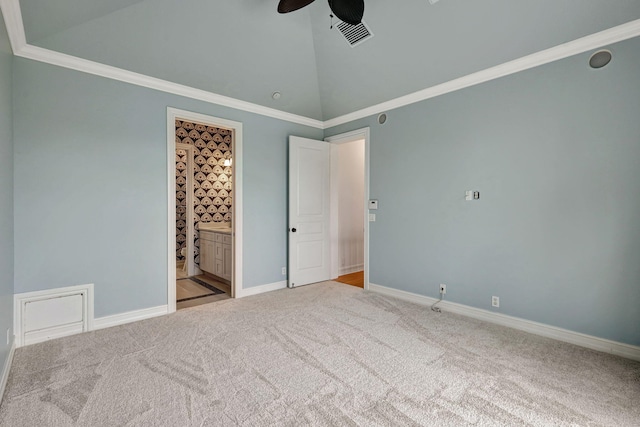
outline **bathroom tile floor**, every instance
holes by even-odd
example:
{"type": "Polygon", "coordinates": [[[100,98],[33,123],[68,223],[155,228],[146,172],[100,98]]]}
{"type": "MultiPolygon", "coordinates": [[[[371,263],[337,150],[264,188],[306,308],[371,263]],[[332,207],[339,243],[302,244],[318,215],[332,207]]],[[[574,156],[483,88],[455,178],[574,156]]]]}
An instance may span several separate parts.
{"type": "Polygon", "coordinates": [[[218,289],[224,292],[219,294],[211,295],[212,291],[192,280],[178,280],[176,285],[177,305],[178,310],[185,308],[201,305],[223,300],[230,298],[230,289],[229,285],[205,275],[194,276],[199,280],[205,282],[218,289]],[[186,299],[186,301],[179,301],[186,299]]]}

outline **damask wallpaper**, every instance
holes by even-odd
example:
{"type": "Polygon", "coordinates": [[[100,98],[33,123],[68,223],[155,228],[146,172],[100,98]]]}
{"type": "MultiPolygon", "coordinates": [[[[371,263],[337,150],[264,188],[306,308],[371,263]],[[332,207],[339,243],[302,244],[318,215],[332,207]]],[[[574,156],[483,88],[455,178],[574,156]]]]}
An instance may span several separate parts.
{"type": "MultiPolygon", "coordinates": [[[[232,218],[232,166],[224,166],[225,159],[231,159],[233,139],[232,131],[213,127],[191,122],[176,120],[175,127],[176,142],[193,146],[194,168],[193,186],[194,198],[194,225],[195,261],[199,267],[199,234],[197,225],[201,222],[230,222],[232,218]]],[[[186,247],[187,237],[187,184],[187,170],[188,150],[176,149],[176,222],[177,260],[183,260],[181,250],[186,247]]]]}

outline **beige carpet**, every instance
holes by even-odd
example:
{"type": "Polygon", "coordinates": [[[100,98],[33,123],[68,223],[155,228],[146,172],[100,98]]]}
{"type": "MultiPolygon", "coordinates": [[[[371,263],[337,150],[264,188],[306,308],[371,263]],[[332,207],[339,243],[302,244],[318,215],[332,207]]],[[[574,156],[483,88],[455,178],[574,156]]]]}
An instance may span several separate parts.
{"type": "Polygon", "coordinates": [[[640,363],[447,313],[437,314],[423,307],[331,282],[181,310],[173,315],[30,346],[17,350],[0,416],[1,426],[288,426],[310,425],[381,426],[523,426],[640,426],[640,363]]]}

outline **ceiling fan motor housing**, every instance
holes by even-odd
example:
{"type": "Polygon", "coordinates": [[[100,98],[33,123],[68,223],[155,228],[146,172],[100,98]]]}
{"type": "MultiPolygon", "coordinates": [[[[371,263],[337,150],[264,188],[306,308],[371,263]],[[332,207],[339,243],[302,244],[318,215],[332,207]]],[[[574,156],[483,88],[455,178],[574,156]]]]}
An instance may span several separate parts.
{"type": "Polygon", "coordinates": [[[361,23],[364,13],[364,0],[328,0],[329,6],[335,15],[344,22],[346,22],[352,25],[357,25],[361,23]]]}
{"type": "MultiPolygon", "coordinates": [[[[364,0],[328,0],[329,6],[333,13],[341,20],[352,25],[357,25],[361,23],[364,13],[364,0]]],[[[277,11],[280,13],[288,13],[302,8],[312,3],[315,0],[280,0],[277,11]]]]}

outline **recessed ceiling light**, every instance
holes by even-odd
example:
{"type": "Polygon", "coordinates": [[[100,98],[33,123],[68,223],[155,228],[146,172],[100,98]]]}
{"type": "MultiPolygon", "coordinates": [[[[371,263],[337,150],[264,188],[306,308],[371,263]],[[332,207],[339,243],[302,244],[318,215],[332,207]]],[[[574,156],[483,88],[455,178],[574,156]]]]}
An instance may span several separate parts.
{"type": "Polygon", "coordinates": [[[272,98],[275,100],[277,100],[281,98],[281,93],[277,91],[272,94],[272,98]]]}
{"type": "Polygon", "coordinates": [[[611,52],[607,50],[601,50],[596,52],[591,56],[589,60],[589,64],[591,68],[598,69],[603,67],[609,64],[612,58],[611,52]]]}

